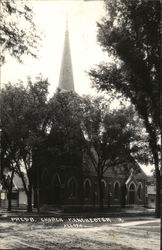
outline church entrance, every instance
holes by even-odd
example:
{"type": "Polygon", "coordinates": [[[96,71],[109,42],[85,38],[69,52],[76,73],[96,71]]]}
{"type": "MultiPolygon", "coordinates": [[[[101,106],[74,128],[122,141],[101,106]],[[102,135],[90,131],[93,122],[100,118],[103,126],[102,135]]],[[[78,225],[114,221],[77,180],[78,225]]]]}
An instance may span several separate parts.
{"type": "Polygon", "coordinates": [[[135,204],[135,185],[132,183],[129,188],[129,204],[135,204]]]}

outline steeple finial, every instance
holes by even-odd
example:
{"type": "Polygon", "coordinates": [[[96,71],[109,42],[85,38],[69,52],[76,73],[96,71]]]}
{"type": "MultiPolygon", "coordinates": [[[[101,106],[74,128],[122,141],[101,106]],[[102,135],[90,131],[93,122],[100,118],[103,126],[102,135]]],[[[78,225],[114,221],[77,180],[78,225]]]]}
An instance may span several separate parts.
{"type": "Polygon", "coordinates": [[[68,32],[68,12],[66,12],[66,32],[68,32]]]}
{"type": "Polygon", "coordinates": [[[71,54],[69,38],[68,23],[68,16],[66,12],[66,28],[65,35],[64,46],[62,60],[60,73],[59,82],[59,87],[60,89],[69,90],[73,90],[74,92],[74,87],[73,72],[72,67],[71,54]]]}

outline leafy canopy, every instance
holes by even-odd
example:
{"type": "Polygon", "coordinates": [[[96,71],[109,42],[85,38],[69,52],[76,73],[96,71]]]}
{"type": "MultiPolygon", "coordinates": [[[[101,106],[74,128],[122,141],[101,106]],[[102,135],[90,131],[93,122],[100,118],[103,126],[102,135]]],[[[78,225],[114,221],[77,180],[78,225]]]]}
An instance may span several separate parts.
{"type": "Polygon", "coordinates": [[[112,93],[112,90],[117,90],[115,91],[130,99],[135,106],[141,116],[145,119],[146,117],[152,120],[152,124],[158,129],[160,125],[159,116],[159,102],[160,80],[160,1],[144,1],[139,0],[135,1],[123,0],[107,0],[105,3],[107,14],[100,24],[98,22],[98,39],[103,49],[107,51],[109,56],[113,56],[114,63],[107,65],[101,64],[96,70],[92,70],[90,73],[95,87],[101,90],[106,90],[112,93]]]}
{"type": "Polygon", "coordinates": [[[1,95],[1,117],[2,139],[2,151],[1,158],[2,156],[3,169],[7,167],[11,169],[15,166],[21,175],[21,166],[23,161],[27,174],[32,165],[32,151],[33,147],[37,147],[43,141],[46,134],[47,125],[47,116],[48,106],[47,102],[48,86],[48,81],[38,77],[34,83],[29,79],[26,87],[20,83],[15,85],[6,84],[2,90],[1,95]]]}
{"type": "Polygon", "coordinates": [[[34,15],[32,9],[27,5],[27,1],[21,0],[23,1],[9,0],[2,0],[1,3],[1,12],[0,16],[1,22],[1,34],[0,39],[1,53],[0,60],[1,64],[5,63],[7,55],[8,54],[16,58],[20,62],[22,62],[22,55],[30,55],[36,57],[38,53],[38,46],[40,39],[40,33],[38,36],[38,30],[37,30],[33,20],[34,15]]]}

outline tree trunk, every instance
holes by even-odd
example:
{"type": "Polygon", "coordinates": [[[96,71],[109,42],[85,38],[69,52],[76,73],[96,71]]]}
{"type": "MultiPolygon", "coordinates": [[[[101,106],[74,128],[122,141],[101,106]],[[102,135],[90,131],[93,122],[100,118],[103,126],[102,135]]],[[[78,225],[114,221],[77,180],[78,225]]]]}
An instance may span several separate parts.
{"type": "Polygon", "coordinates": [[[11,197],[11,193],[12,191],[8,193],[8,198],[7,196],[8,200],[8,211],[11,211],[12,206],[11,197]]]}
{"type": "Polygon", "coordinates": [[[37,198],[37,208],[38,214],[40,217],[40,187],[39,182],[40,184],[39,179],[39,175],[40,177],[39,170],[40,165],[37,165],[36,172],[37,170],[37,178],[36,176],[37,180],[37,186],[36,184],[37,188],[36,186],[37,198]]]}
{"type": "Polygon", "coordinates": [[[159,167],[160,163],[159,162],[158,147],[156,130],[152,127],[148,120],[149,119],[145,117],[145,123],[146,129],[149,134],[150,140],[149,145],[150,143],[150,149],[151,149],[154,161],[155,168],[156,186],[156,201],[155,216],[158,218],[160,218],[160,171],[159,167]]]}
{"type": "Polygon", "coordinates": [[[27,212],[32,212],[32,189],[31,185],[29,185],[29,189],[27,193],[27,204],[28,202],[27,208],[27,212]]]}
{"type": "Polygon", "coordinates": [[[161,205],[160,190],[160,185],[161,187],[160,180],[160,171],[156,165],[155,171],[156,179],[156,203],[155,212],[155,216],[158,218],[160,218],[160,209],[161,205]]]}
{"type": "Polygon", "coordinates": [[[145,112],[140,114],[142,115],[146,130],[148,132],[149,136],[149,144],[152,154],[154,162],[155,168],[156,186],[156,202],[155,215],[158,219],[160,216],[160,171],[159,169],[160,161],[158,153],[158,138],[156,128],[154,124],[155,123],[150,123],[149,120],[147,113],[147,109],[144,111],[145,112]]]}
{"type": "Polygon", "coordinates": [[[37,187],[37,210],[39,217],[40,215],[40,200],[39,187],[37,187]]]}
{"type": "Polygon", "coordinates": [[[102,178],[98,176],[98,183],[99,197],[99,207],[102,211],[104,207],[103,202],[103,194],[102,185],[102,181],[101,183],[102,178]]]}
{"type": "Polygon", "coordinates": [[[8,211],[11,211],[12,207],[12,199],[11,201],[12,195],[12,188],[13,184],[14,170],[13,170],[11,175],[10,184],[7,197],[8,199],[8,211]]]}
{"type": "MultiPolygon", "coordinates": [[[[162,161],[161,163],[160,176],[160,180],[161,178],[160,183],[161,186],[160,191],[160,197],[162,197],[162,161]]],[[[161,241],[160,249],[162,249],[162,199],[161,202],[161,238],[160,243],[161,241]]],[[[162,153],[161,154],[162,156],[162,153]]]]}
{"type": "MultiPolygon", "coordinates": [[[[156,185],[156,197],[155,212],[155,216],[158,218],[160,218],[160,206],[161,208],[160,199],[161,201],[160,196],[160,176],[159,161],[158,152],[156,147],[154,147],[155,145],[155,141],[154,143],[152,146],[152,152],[154,160],[155,169],[156,185]]],[[[153,139],[155,140],[155,138],[153,139]]]]}

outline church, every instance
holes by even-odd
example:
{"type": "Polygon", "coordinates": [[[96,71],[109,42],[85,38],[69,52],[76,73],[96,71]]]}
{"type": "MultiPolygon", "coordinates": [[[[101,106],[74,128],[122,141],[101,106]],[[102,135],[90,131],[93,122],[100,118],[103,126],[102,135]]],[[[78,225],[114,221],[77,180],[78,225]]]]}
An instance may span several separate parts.
{"type": "MultiPolygon", "coordinates": [[[[97,175],[86,153],[80,150],[79,153],[65,159],[62,158],[56,159],[54,155],[47,160],[42,160],[39,168],[39,172],[35,170],[39,176],[35,182],[34,189],[34,202],[37,206],[38,198],[38,191],[39,193],[39,200],[40,206],[48,205],[46,206],[60,207],[65,210],[74,211],[78,209],[93,209],[99,207],[99,193],[98,188],[97,175]]],[[[111,207],[117,206],[132,206],[137,205],[142,206],[146,206],[146,189],[147,177],[138,164],[134,165],[131,163],[127,163],[127,167],[114,167],[106,171],[102,180],[103,200],[104,209],[111,207]]],[[[59,89],[68,93],[69,92],[75,91],[70,46],[68,24],[66,24],[66,29],[60,74],[59,83],[59,89]]]]}

